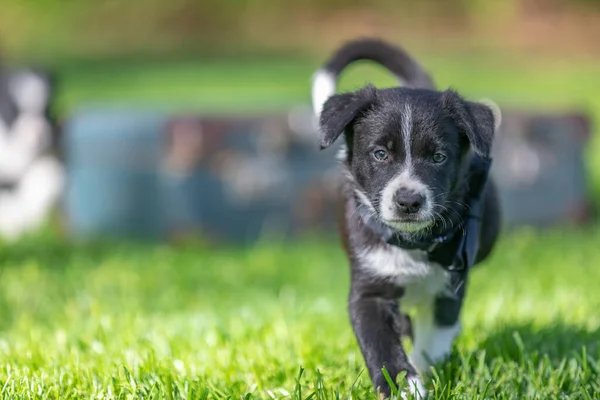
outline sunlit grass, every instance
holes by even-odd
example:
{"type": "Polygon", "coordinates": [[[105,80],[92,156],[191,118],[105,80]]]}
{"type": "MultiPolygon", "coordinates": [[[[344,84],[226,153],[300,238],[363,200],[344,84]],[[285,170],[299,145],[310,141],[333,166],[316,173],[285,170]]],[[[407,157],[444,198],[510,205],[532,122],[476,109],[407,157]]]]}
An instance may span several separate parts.
{"type": "MultiPolygon", "coordinates": [[[[311,398],[375,398],[347,317],[348,267],[336,240],[311,241],[283,244],[264,244],[248,249],[206,249],[199,246],[175,247],[125,244],[72,246],[51,239],[29,240],[1,250],[0,331],[0,392],[4,398],[311,398]]],[[[438,368],[428,386],[433,398],[599,398],[598,356],[600,294],[597,290],[600,272],[594,261],[600,257],[600,234],[596,230],[585,232],[518,233],[505,237],[490,262],[473,273],[463,319],[464,327],[451,360],[438,368]]]]}

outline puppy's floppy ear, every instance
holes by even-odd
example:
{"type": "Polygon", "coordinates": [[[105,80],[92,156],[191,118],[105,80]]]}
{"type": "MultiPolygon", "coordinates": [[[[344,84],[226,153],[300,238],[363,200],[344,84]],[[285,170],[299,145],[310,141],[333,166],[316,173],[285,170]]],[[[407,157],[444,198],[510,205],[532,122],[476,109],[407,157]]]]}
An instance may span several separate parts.
{"type": "Polygon", "coordinates": [[[489,156],[490,154],[495,132],[500,123],[500,109],[493,103],[493,107],[483,103],[464,100],[455,92],[451,90],[446,90],[442,97],[443,108],[466,136],[475,152],[483,156],[489,156]]]}
{"type": "Polygon", "coordinates": [[[493,100],[485,98],[484,99],[480,99],[478,102],[481,104],[486,106],[492,111],[494,119],[494,123],[495,131],[496,131],[500,128],[502,117],[500,108],[493,100]]]}
{"type": "Polygon", "coordinates": [[[369,108],[375,100],[376,90],[374,86],[370,85],[358,91],[351,93],[347,93],[331,96],[325,103],[320,118],[320,128],[322,137],[321,139],[320,148],[324,149],[330,146],[360,114],[369,108]]]}

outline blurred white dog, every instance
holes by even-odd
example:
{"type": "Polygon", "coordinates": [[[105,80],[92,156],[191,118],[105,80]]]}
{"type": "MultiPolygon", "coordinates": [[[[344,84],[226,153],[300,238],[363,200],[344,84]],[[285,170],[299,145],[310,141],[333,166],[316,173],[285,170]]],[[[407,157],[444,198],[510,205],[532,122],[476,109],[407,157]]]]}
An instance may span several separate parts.
{"type": "Polygon", "coordinates": [[[24,233],[41,225],[45,220],[61,195],[65,182],[64,171],[61,164],[49,151],[52,145],[52,126],[47,114],[52,89],[48,78],[39,72],[32,70],[20,70],[3,76],[0,69],[0,78],[3,82],[0,88],[0,235],[9,240],[14,240],[24,233]]]}

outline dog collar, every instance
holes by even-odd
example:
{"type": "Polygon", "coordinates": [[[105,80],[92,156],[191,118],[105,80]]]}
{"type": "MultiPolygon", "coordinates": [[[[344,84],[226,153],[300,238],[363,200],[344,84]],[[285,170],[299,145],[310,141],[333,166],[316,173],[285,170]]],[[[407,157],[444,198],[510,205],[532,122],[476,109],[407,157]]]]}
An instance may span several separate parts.
{"type": "Polygon", "coordinates": [[[421,250],[426,252],[430,261],[440,264],[446,270],[457,273],[460,281],[464,280],[467,270],[474,265],[479,246],[479,236],[482,207],[482,196],[489,174],[492,159],[475,154],[472,159],[467,173],[468,185],[468,195],[466,203],[468,213],[463,220],[444,233],[433,237],[415,241],[402,238],[390,228],[364,212],[359,212],[365,224],[388,244],[410,250],[421,250]]]}

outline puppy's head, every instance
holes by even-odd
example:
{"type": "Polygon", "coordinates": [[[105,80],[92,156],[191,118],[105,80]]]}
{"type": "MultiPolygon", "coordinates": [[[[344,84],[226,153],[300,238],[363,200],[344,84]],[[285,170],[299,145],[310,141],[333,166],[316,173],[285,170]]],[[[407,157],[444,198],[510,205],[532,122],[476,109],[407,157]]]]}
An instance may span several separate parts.
{"type": "Polygon", "coordinates": [[[332,96],[325,103],[320,120],[322,138],[321,148],[329,147],[343,132],[346,140],[346,160],[358,201],[369,209],[376,218],[398,231],[410,233],[423,232],[437,221],[454,200],[453,195],[463,184],[465,172],[472,151],[488,157],[499,118],[499,114],[486,105],[465,100],[451,90],[443,92],[419,89],[397,88],[378,90],[370,85],[358,91],[332,96]]]}

